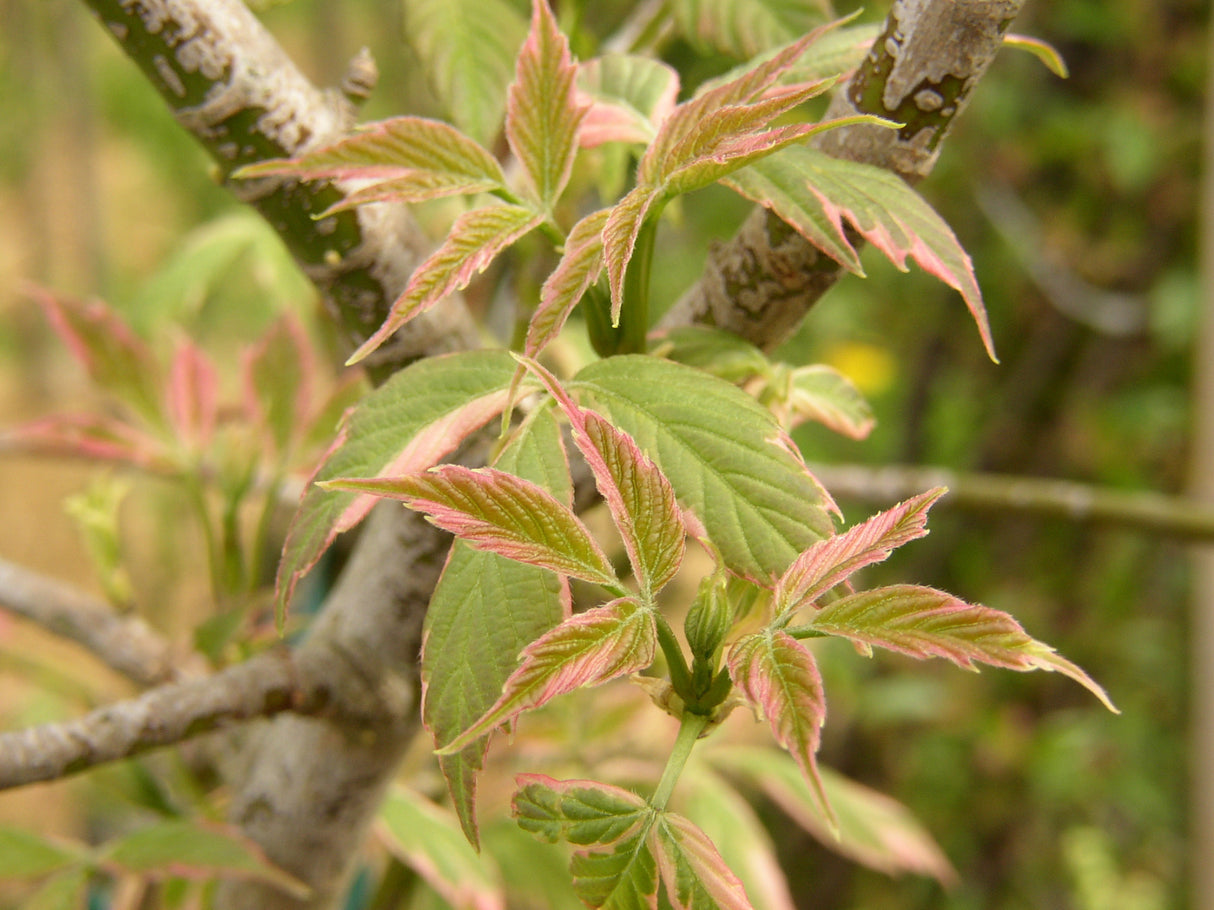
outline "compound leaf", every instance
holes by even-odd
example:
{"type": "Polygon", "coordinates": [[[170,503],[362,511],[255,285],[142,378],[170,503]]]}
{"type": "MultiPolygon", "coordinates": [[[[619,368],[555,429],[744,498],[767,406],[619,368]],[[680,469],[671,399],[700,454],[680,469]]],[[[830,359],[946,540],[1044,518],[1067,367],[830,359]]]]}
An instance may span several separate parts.
{"type": "Polygon", "coordinates": [[[492,708],[473,725],[439,750],[440,754],[448,754],[458,750],[505,722],[512,720],[524,711],[538,707],[555,697],[581,687],[598,685],[624,675],[642,670],[652,664],[656,647],[656,628],[653,612],[629,598],[622,598],[572,617],[543,635],[522,651],[522,663],[507,681],[501,696],[492,708]]]}
{"type": "Polygon", "coordinates": [[[772,582],[805,548],[833,533],[833,502],[804,465],[770,413],[735,386],[687,366],[651,357],[631,355],[610,358],[588,365],[567,387],[579,393],[586,406],[602,414],[634,440],[669,480],[681,504],[695,514],[732,571],[758,582],[772,582]]]}

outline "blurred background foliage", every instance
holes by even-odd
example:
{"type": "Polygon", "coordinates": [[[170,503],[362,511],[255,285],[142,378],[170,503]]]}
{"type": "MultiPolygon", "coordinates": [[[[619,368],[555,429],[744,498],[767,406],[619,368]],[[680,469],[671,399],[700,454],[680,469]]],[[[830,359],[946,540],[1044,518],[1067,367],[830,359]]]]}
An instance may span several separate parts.
{"type": "MultiPolygon", "coordinates": [[[[922,192],[941,210],[975,260],[1003,364],[991,365],[953,292],[920,273],[901,277],[877,256],[866,257],[870,280],[845,279],[812,313],[786,352],[788,359],[827,361],[847,373],[871,398],[879,423],[869,440],[856,443],[807,426],[797,436],[810,462],[908,463],[1069,479],[1122,488],[1181,492],[1186,472],[1191,344],[1201,299],[1196,261],[1201,123],[1209,6],[1197,0],[1037,0],[1014,27],[1054,43],[1071,69],[1062,82],[1025,54],[1005,52],[983,81],[922,192]]],[[[838,859],[762,806],[802,907],[822,910],[1154,909],[1186,907],[1187,563],[1183,544],[1122,529],[1076,527],[1063,520],[939,509],[929,536],[871,572],[871,582],[914,579],[1008,611],[1103,682],[1124,713],[1113,719],[1065,679],[987,671],[979,675],[891,658],[861,661],[845,648],[821,649],[830,708],[823,761],[909,804],[929,827],[961,874],[953,892],[925,880],[891,880],[838,859]]],[[[76,0],[0,1],[0,423],[88,403],[88,389],[20,288],[23,280],[111,301],[149,336],[184,329],[230,360],[284,307],[314,318],[315,296],[291,268],[275,238],[213,182],[210,164],[76,0]]],[[[433,110],[402,44],[395,0],[298,0],[259,5],[265,19],[310,77],[333,86],[358,48],[369,43],[382,72],[365,116],[433,110]]],[[[8,458],[0,471],[0,555],[96,588],[64,498],[85,488],[86,467],[8,458]]],[[[115,677],[73,665],[73,653],[28,629],[0,626],[0,715],[8,726],[61,716],[126,691],[115,677]]],[[[154,519],[135,540],[144,602],[156,605],[152,621],[177,635],[206,596],[185,537],[166,545],[154,519]]],[[[747,206],[726,192],[706,191],[683,203],[679,228],[662,231],[658,298],[673,299],[695,276],[710,240],[728,235],[747,206]]],[[[0,818],[48,827],[73,824],[81,781],[0,796],[0,818]]],[[[91,776],[105,794],[77,824],[94,825],[134,783],[112,770],[91,776]]],[[[580,26],[600,33],[619,21],[625,3],[589,3],[580,26]]],[[[174,506],[154,489],[139,503],[170,523],[174,506]]],[[[867,516],[871,505],[843,502],[849,523],[867,516]]]]}

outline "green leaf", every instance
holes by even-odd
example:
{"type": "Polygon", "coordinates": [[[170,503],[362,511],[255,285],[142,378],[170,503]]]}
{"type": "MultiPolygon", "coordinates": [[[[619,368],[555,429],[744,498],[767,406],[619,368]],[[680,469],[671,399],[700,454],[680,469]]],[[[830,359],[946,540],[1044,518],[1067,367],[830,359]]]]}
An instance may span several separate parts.
{"type": "Polygon", "coordinates": [[[567,39],[560,31],[546,0],[533,0],[531,27],[516,64],[516,78],[508,92],[506,135],[511,149],[522,165],[536,201],[545,212],[550,212],[568,182],[578,145],[578,130],[585,113],[576,102],[574,84],[576,67],[571,58],[567,39]]]}
{"type": "Polygon", "coordinates": [[[493,863],[487,856],[476,852],[464,837],[455,817],[415,792],[402,787],[392,787],[377,812],[380,839],[395,857],[411,868],[453,907],[504,907],[504,900],[493,863]]]}
{"type": "Polygon", "coordinates": [[[633,439],[597,414],[578,407],[560,385],[554,376],[534,361],[525,361],[525,365],[542,380],[572,425],[574,441],[589,466],[621,536],[645,600],[649,603],[679,569],[684,555],[686,530],[671,485],[652,461],[637,446],[633,439]]]}
{"type": "MultiPolygon", "coordinates": [[[[393,375],[384,385],[367,395],[347,419],[337,443],[312,479],[321,482],[337,477],[370,477],[423,469],[434,464],[505,407],[515,365],[506,352],[475,351],[421,360],[393,375]]],[[[278,573],[277,598],[280,623],[298,579],[312,567],[338,534],[358,524],[373,505],[376,498],[309,485],[290,527],[278,573]]]]}
{"type": "Polygon", "coordinates": [[[739,639],[731,649],[728,659],[729,674],[738,690],[759,717],[767,720],[777,743],[791,753],[821,802],[824,815],[833,821],[833,814],[823,788],[816,761],[822,726],[825,720],[826,706],[821,676],[810,651],[786,632],[768,629],[739,639]]]}
{"type": "Polygon", "coordinates": [[[853,439],[865,439],[877,422],[870,405],[850,379],[830,366],[815,364],[788,370],[786,381],[778,391],[774,385],[768,387],[778,398],[778,413],[783,424],[790,429],[808,420],[814,420],[836,432],[853,439]]]}
{"type": "Polygon", "coordinates": [[[549,843],[566,842],[579,846],[603,846],[615,844],[635,834],[653,815],[646,801],[635,793],[614,786],[593,781],[577,780],[556,780],[543,774],[521,774],[516,777],[517,788],[512,801],[512,813],[522,829],[549,843]]]}
{"type": "Polygon", "coordinates": [[[587,906],[607,910],[651,910],[658,898],[658,874],[656,862],[644,836],[639,833],[616,844],[609,850],[587,850],[575,851],[570,864],[575,891],[587,906]]]}
{"type": "Polygon", "coordinates": [[[315,179],[374,181],[371,185],[358,190],[323,214],[328,214],[368,202],[387,201],[413,203],[455,195],[467,195],[504,189],[505,178],[498,162],[487,150],[448,124],[419,117],[399,117],[365,126],[352,135],[296,158],[263,162],[243,168],[235,175],[242,178],[278,175],[311,180],[315,179]]]}
{"type": "Polygon", "coordinates": [[[740,881],[727,866],[708,837],[686,818],[667,812],[659,818],[650,833],[651,849],[656,856],[665,891],[673,907],[678,910],[751,910],[751,905],[740,881]]]}
{"type": "Polygon", "coordinates": [[[799,37],[827,20],[832,13],[829,0],[676,0],[674,11],[680,31],[702,48],[710,48],[740,59],[748,59],[799,37]]]}
{"type": "MultiPolygon", "coordinates": [[[[517,667],[517,656],[527,645],[570,615],[568,584],[552,572],[455,543],[426,612],[422,652],[423,720],[437,745],[448,742],[489,710],[498,699],[505,683],[517,667]]],[[[569,501],[570,483],[558,427],[550,409],[544,409],[528,422],[500,457],[496,465],[554,490],[563,503],[569,501]]],[[[470,843],[477,845],[479,837],[475,810],[476,780],[488,742],[487,737],[439,760],[457,814],[470,843]]]]}
{"type": "Polygon", "coordinates": [[[927,587],[908,585],[894,585],[850,594],[822,608],[812,618],[813,629],[850,640],[866,652],[874,645],[917,658],[942,657],[965,669],[975,669],[974,661],[1017,671],[1044,670],[1062,672],[1089,690],[1111,711],[1119,714],[1103,689],[1080,668],[1055,653],[1052,648],[1031,638],[1010,615],[984,606],[968,604],[950,594],[927,587]]]}
{"type": "Polygon", "coordinates": [[[85,903],[90,877],[90,871],[86,869],[74,869],[51,877],[30,897],[21,904],[20,910],[79,910],[85,903]]]}
{"type": "Polygon", "coordinates": [[[347,364],[355,364],[370,354],[401,326],[419,314],[429,309],[450,294],[465,287],[505,249],[543,222],[544,215],[528,207],[512,205],[492,205],[467,211],[457,219],[442,245],[414,271],[405,290],[394,303],[386,322],[348,359],[347,364]]]}
{"type": "Polygon", "coordinates": [[[616,426],[629,434],[668,478],[681,504],[695,514],[732,571],[759,582],[772,582],[806,547],[832,534],[834,503],[811,475],[771,415],[745,393],[730,384],[692,368],[647,356],[620,356],[590,364],[567,386],[581,395],[586,406],[605,415],[616,426]]]}
{"type": "Polygon", "coordinates": [[[784,873],[780,867],[775,846],[770,835],[750,802],[735,789],[731,782],[713,770],[704,761],[691,761],[678,782],[677,800],[680,811],[705,833],[719,852],[725,864],[740,879],[755,910],[795,910],[784,873]]]}
{"type": "Polygon", "coordinates": [[[199,822],[171,820],[157,823],[110,842],[99,854],[98,859],[102,865],[135,874],[203,879],[217,877],[259,881],[273,886],[298,899],[306,898],[310,892],[307,886],[268,861],[255,843],[234,829],[199,822]]]}
{"type": "Polygon", "coordinates": [[[0,879],[37,877],[81,864],[87,858],[87,850],[83,845],[57,842],[25,830],[5,826],[0,828],[0,879]]]}
{"type": "Polygon", "coordinates": [[[797,765],[785,751],[752,746],[711,746],[705,755],[715,767],[759,790],[825,846],[861,864],[889,875],[911,872],[934,877],[946,886],[957,883],[957,874],[933,838],[906,807],[896,801],[822,766],[819,770],[824,788],[838,823],[833,829],[823,812],[821,801],[810,787],[797,765]]]}
{"type": "Polygon", "coordinates": [[[476,547],[512,559],[597,584],[612,586],[618,582],[608,560],[587,528],[572,511],[541,486],[498,469],[488,468],[476,469],[447,464],[419,473],[380,479],[338,479],[326,482],[331,488],[351,490],[403,501],[411,509],[423,512],[432,523],[476,547]]]}
{"type": "Polygon", "coordinates": [[[536,357],[562,330],[571,312],[603,270],[603,248],[602,231],[611,210],[602,209],[584,217],[575,224],[567,237],[561,259],[554,270],[545,281],[540,291],[540,304],[530,320],[525,348],[528,357],[536,357]]]}
{"type": "Polygon", "coordinates": [[[989,355],[995,359],[987,316],[970,259],[947,224],[917,193],[893,173],[882,168],[837,159],[803,146],[789,147],[726,178],[724,182],[741,194],[771,210],[829,256],[853,272],[862,273],[857,253],[847,239],[844,218],[899,268],[905,270],[907,256],[961,294],[976,323],[989,355]]]}
{"type": "Polygon", "coordinates": [[[652,352],[655,356],[663,357],[710,373],[733,384],[739,384],[754,376],[766,374],[772,366],[765,354],[757,347],[733,333],[707,326],[685,326],[668,330],[662,333],[655,343],[652,352]]]}
{"type": "Polygon", "coordinates": [[[580,101],[590,103],[580,132],[580,143],[585,147],[593,147],[609,141],[648,144],[656,137],[660,124],[674,110],[679,86],[678,73],[667,64],[649,57],[619,54],[608,54],[581,64],[578,69],[577,86],[580,101]]]}
{"type": "MultiPolygon", "coordinates": [[[[779,77],[778,84],[787,84],[835,78],[855,70],[864,60],[881,29],[880,24],[845,25],[852,17],[830,24],[827,31],[808,47],[779,77]]],[[[781,51],[783,47],[773,47],[721,75],[705,81],[697,89],[697,94],[732,80],[768,60],[781,51]]]]}
{"type": "Polygon", "coordinates": [[[460,750],[486,733],[526,711],[541,706],[555,697],[581,687],[590,687],[645,669],[652,663],[655,655],[657,636],[653,611],[628,598],[622,598],[572,617],[543,635],[522,651],[522,664],[508,680],[497,703],[472,726],[438,751],[446,755],[460,750]]]}
{"type": "Polygon", "coordinates": [[[504,0],[409,0],[404,5],[404,30],[406,38],[417,54],[436,95],[452,121],[462,130],[483,145],[490,146],[500,130],[505,110],[505,94],[502,89],[512,80],[516,55],[527,34],[527,22],[514,5],[504,0]]]}
{"type": "Polygon", "coordinates": [[[310,389],[311,376],[316,368],[302,327],[297,318],[288,313],[273,324],[244,359],[243,368],[251,415],[256,423],[262,426],[274,447],[273,451],[280,457],[289,452],[297,435],[306,429],[311,396],[310,389]]]}

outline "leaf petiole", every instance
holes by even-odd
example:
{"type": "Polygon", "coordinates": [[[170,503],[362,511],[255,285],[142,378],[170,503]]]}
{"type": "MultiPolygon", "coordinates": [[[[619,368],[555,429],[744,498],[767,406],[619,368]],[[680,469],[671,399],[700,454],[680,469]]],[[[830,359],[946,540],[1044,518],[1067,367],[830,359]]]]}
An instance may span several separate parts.
{"type": "Polygon", "coordinates": [[[649,801],[651,807],[658,812],[664,811],[695,743],[709,723],[707,716],[687,712],[682,718],[679,732],[656,789],[649,801]]]}

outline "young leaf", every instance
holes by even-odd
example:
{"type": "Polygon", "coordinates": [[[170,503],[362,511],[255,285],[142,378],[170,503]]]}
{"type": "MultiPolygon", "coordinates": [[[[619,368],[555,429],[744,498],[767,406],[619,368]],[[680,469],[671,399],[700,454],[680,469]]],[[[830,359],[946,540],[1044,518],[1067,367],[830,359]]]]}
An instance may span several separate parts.
{"type": "Polygon", "coordinates": [[[833,828],[823,813],[821,803],[790,756],[781,750],[751,746],[713,746],[706,754],[713,765],[761,791],[797,823],[827,847],[865,866],[892,876],[906,871],[931,876],[947,886],[957,882],[957,873],[929,833],[903,804],[821,766],[819,770],[824,789],[838,822],[833,828]]]}
{"type": "MultiPolygon", "coordinates": [[[[505,408],[515,364],[506,352],[476,351],[423,359],[398,372],[381,387],[367,395],[346,421],[339,440],[311,479],[322,482],[336,477],[370,477],[421,470],[432,465],[505,408]]],[[[315,564],[337,534],[358,524],[376,501],[374,497],[331,491],[309,484],[288,532],[276,582],[280,622],[297,581],[315,564]]]]}
{"type": "Polygon", "coordinates": [[[646,356],[622,356],[599,361],[583,369],[568,387],[580,393],[586,406],[606,416],[612,424],[630,435],[669,480],[681,504],[695,514],[732,571],[756,581],[769,582],[780,575],[800,552],[834,532],[830,513],[837,511],[828,494],[816,482],[770,414],[739,388],[690,367],[646,356]]]}
{"type": "Polygon", "coordinates": [[[368,125],[349,137],[296,158],[262,162],[243,169],[236,175],[243,178],[278,175],[314,180],[320,179],[374,181],[372,185],[359,190],[326,214],[366,202],[390,200],[411,203],[455,195],[468,195],[502,189],[506,180],[497,161],[487,150],[448,124],[419,117],[400,117],[368,125]]]}
{"type": "Polygon", "coordinates": [[[1087,688],[1110,710],[1118,713],[1103,689],[1078,667],[1055,653],[1050,647],[1031,638],[1009,614],[986,607],[968,604],[949,594],[931,588],[909,585],[897,585],[850,594],[824,607],[813,616],[812,628],[850,640],[867,652],[875,645],[917,658],[941,657],[967,669],[975,669],[975,661],[1018,671],[1043,670],[1061,672],[1087,688]]]}
{"type": "Polygon", "coordinates": [[[0,434],[0,443],[5,449],[45,454],[84,458],[89,460],[118,463],[155,473],[172,474],[180,472],[179,460],[167,449],[164,441],[112,416],[96,414],[76,414],[41,418],[0,434]]]}
{"type": "Polygon", "coordinates": [[[592,284],[597,280],[603,269],[603,246],[602,231],[611,210],[601,209],[582,218],[572,228],[566,240],[562,257],[541,288],[539,305],[530,320],[525,348],[526,355],[534,358],[559,334],[572,311],[592,284]]]}
{"type": "Polygon", "coordinates": [[[579,102],[588,106],[579,136],[580,145],[590,148],[610,141],[647,144],[656,137],[659,126],[674,109],[679,89],[678,73],[667,64],[649,57],[618,54],[609,54],[579,65],[576,83],[579,102]]]}
{"type": "Polygon", "coordinates": [[[648,603],[676,573],[683,560],[686,532],[679,508],[669,482],[629,436],[595,413],[578,407],[550,373],[534,361],[525,361],[525,365],[542,380],[572,425],[574,442],[585,458],[622,538],[645,599],[648,603]]]}
{"type": "Polygon", "coordinates": [[[404,6],[404,34],[420,59],[435,93],[452,121],[462,130],[482,145],[490,146],[500,130],[505,109],[503,88],[512,79],[517,51],[527,35],[527,22],[507,0],[410,0],[404,6]]]}
{"type": "Polygon", "coordinates": [[[167,820],[135,831],[109,843],[99,854],[99,861],[103,866],[137,874],[205,879],[218,877],[259,881],[273,886],[301,900],[311,893],[307,886],[267,860],[257,844],[233,828],[195,821],[167,820]]]}
{"type": "Polygon", "coordinates": [[[476,274],[484,270],[496,256],[542,222],[544,215],[527,207],[512,205],[494,205],[467,211],[456,220],[443,244],[415,270],[405,290],[394,303],[386,322],[348,359],[347,364],[357,363],[375,350],[402,325],[417,315],[429,309],[448,295],[467,286],[476,274]]]}
{"type": "Polygon", "coordinates": [[[895,548],[926,535],[926,518],[928,509],[945,492],[945,488],[935,488],[877,515],[845,532],[814,544],[797,558],[780,579],[775,588],[774,609],[778,615],[785,616],[810,604],[864,566],[885,560],[895,548]]]}
{"type": "MultiPolygon", "coordinates": [[[[517,664],[519,651],[570,615],[568,582],[552,572],[472,548],[458,541],[451,551],[426,613],[422,651],[423,720],[437,746],[454,738],[492,707],[517,664]]],[[[550,409],[544,409],[525,425],[497,461],[497,466],[554,490],[563,503],[568,501],[570,483],[559,429],[550,409]]],[[[487,736],[456,753],[439,758],[456,813],[468,839],[474,846],[480,842],[475,810],[476,780],[488,742],[487,736]]]]}
{"type": "Polygon", "coordinates": [[[412,869],[452,907],[465,907],[477,910],[504,910],[505,903],[492,861],[485,854],[478,854],[463,837],[455,819],[450,814],[414,791],[401,787],[392,787],[380,807],[377,827],[379,838],[389,852],[412,869]]]}
{"type": "Polygon", "coordinates": [[[708,47],[737,58],[748,59],[799,37],[825,21],[831,15],[830,0],[706,0],[678,0],[674,5],[675,16],[681,32],[702,47],[708,47]]]}
{"type": "Polygon", "coordinates": [[[790,752],[811,785],[827,817],[833,819],[833,813],[824,791],[816,760],[826,708],[821,677],[812,655],[806,647],[782,630],[768,630],[740,638],[730,650],[728,664],[729,676],[758,716],[767,720],[777,743],[790,752]]]}
{"type": "Polygon", "coordinates": [[[1041,39],[1031,36],[1009,33],[1004,35],[1004,44],[1030,53],[1039,59],[1051,72],[1060,78],[1065,79],[1069,77],[1069,71],[1064,59],[1055,47],[1041,39]]]}
{"type": "Polygon", "coordinates": [[[306,430],[309,422],[308,410],[311,398],[311,378],[315,370],[314,357],[298,319],[288,314],[275,322],[254,347],[244,355],[242,367],[250,420],[254,425],[263,427],[277,454],[284,455],[290,451],[296,438],[306,430]]]}
{"type": "Polygon", "coordinates": [[[753,910],[740,881],[727,866],[708,837],[687,819],[672,813],[663,813],[650,831],[651,850],[655,854],[666,894],[675,910],[753,910]]]}
{"type": "Polygon", "coordinates": [[[850,379],[831,367],[819,363],[796,368],[788,372],[786,387],[782,389],[780,407],[782,421],[790,430],[807,420],[815,420],[832,430],[853,439],[865,439],[875,424],[875,417],[869,404],[850,379]]]}
{"type": "Polygon", "coordinates": [[[633,600],[624,598],[573,616],[535,641],[521,652],[522,664],[509,679],[499,700],[483,717],[440,750],[440,755],[455,752],[505,722],[513,720],[524,711],[541,706],[553,698],[583,686],[594,686],[646,668],[653,662],[656,645],[656,628],[653,613],[633,600]]]}
{"type": "Polygon", "coordinates": [[[164,420],[161,390],[165,387],[160,368],[150,350],[117,313],[100,301],[84,302],[56,295],[37,287],[28,291],[43,308],[46,318],[67,348],[81,364],[98,387],[112,394],[153,427],[163,426],[164,420]]]}
{"type": "MultiPolygon", "coordinates": [[[[726,779],[703,761],[691,761],[679,780],[676,798],[680,811],[706,835],[719,853],[727,868],[736,874],[755,910],[796,910],[785,876],[779,865],[775,844],[752,804],[726,779]]],[[[768,750],[787,759],[787,753],[768,750]]],[[[793,764],[793,771],[799,778],[800,772],[793,764]]]]}
{"type": "Polygon", "coordinates": [[[0,826],[0,879],[38,877],[81,864],[87,858],[88,852],[84,844],[59,843],[20,828],[0,826]]]}
{"type": "MultiPolygon", "coordinates": [[[[878,24],[846,25],[855,17],[853,16],[831,23],[825,32],[812,44],[779,76],[778,84],[802,83],[843,76],[855,70],[864,60],[881,29],[878,24]]],[[[783,47],[775,47],[758,55],[746,57],[746,62],[721,75],[705,81],[696,88],[697,95],[734,79],[780,52],[783,47]]],[[[800,31],[787,42],[800,37],[800,31]]]]}
{"type": "Polygon", "coordinates": [[[209,444],[215,428],[218,412],[218,375],[214,366],[199,347],[187,339],[179,342],[171,364],[166,392],[166,413],[176,438],[190,448],[199,449],[209,444]]]}
{"type": "Polygon", "coordinates": [[[733,384],[739,384],[753,377],[768,372],[772,365],[761,350],[733,333],[707,326],[675,327],[661,333],[652,352],[656,356],[663,357],[708,372],[733,384]]]}
{"type": "Polygon", "coordinates": [[[512,800],[512,813],[521,829],[549,843],[566,842],[579,846],[605,846],[617,843],[636,833],[650,818],[652,813],[646,801],[635,793],[607,784],[585,780],[557,780],[541,774],[521,774],[516,776],[517,789],[512,800]]]}
{"type": "Polygon", "coordinates": [[[560,31],[546,0],[533,0],[531,28],[517,60],[515,81],[508,90],[506,136],[511,149],[522,165],[535,199],[543,211],[550,212],[568,181],[577,149],[578,128],[585,113],[576,102],[574,85],[576,67],[571,58],[567,39],[560,31]]]}
{"type": "Polygon", "coordinates": [[[771,210],[813,244],[851,271],[861,272],[857,253],[846,237],[844,219],[902,270],[908,256],[961,294],[976,323],[989,355],[996,360],[988,321],[971,261],[948,226],[918,194],[889,170],[837,159],[801,145],[786,149],[726,178],[724,182],[741,194],[771,210]]]}
{"type": "Polygon", "coordinates": [[[609,561],[583,523],[549,492],[532,482],[493,468],[473,469],[458,465],[443,465],[421,473],[378,479],[334,479],[325,485],[403,501],[409,508],[425,513],[430,522],[482,550],[601,585],[614,585],[618,583],[609,561]]]}

